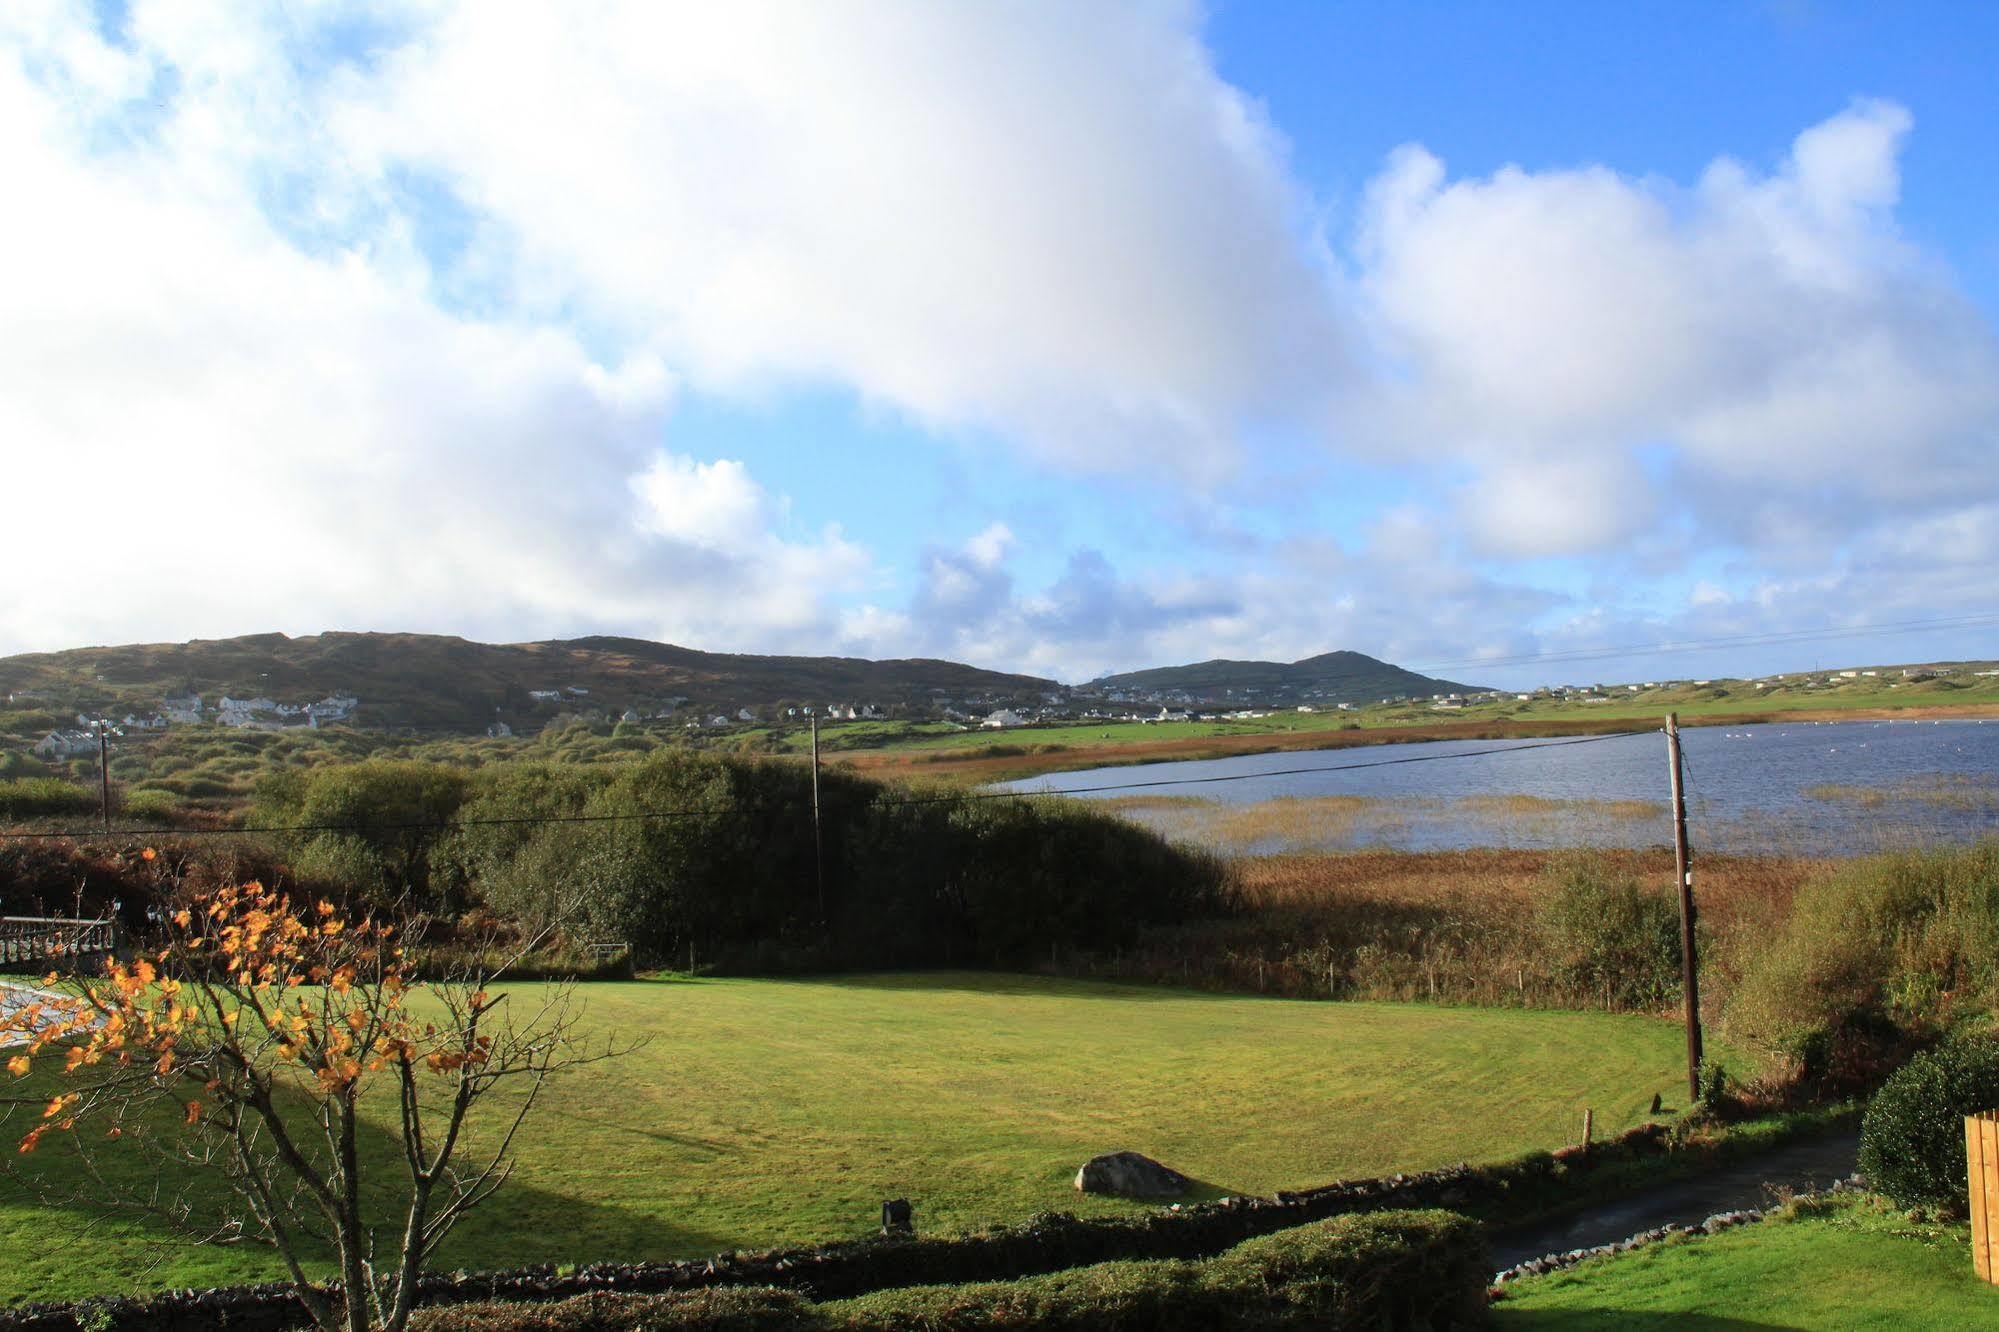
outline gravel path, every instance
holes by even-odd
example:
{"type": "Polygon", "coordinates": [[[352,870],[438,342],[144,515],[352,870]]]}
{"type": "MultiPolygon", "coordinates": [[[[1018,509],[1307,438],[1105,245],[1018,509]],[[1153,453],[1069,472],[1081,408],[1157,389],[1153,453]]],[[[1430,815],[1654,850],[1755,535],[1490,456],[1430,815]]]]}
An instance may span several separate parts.
{"type": "Polygon", "coordinates": [[[1497,1232],[1491,1238],[1496,1269],[1503,1270],[1539,1257],[1616,1242],[1667,1225],[1693,1225],[1719,1213],[1765,1207],[1780,1188],[1799,1193],[1825,1190],[1854,1173],[1858,1146],[1858,1130],[1845,1130],[1789,1144],[1761,1157],[1725,1166],[1699,1176],[1675,1181],[1553,1221],[1497,1232]]]}

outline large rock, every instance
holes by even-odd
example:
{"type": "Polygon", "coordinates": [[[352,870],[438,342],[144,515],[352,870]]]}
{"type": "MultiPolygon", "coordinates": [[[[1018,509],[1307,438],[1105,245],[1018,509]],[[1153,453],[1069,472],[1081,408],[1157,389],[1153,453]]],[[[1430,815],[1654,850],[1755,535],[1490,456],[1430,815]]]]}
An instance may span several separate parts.
{"type": "Polygon", "coordinates": [[[1121,1151],[1093,1157],[1079,1169],[1075,1181],[1076,1190],[1087,1192],[1137,1198],[1177,1197],[1185,1194],[1191,1182],[1188,1178],[1156,1161],[1136,1152],[1121,1151]]]}

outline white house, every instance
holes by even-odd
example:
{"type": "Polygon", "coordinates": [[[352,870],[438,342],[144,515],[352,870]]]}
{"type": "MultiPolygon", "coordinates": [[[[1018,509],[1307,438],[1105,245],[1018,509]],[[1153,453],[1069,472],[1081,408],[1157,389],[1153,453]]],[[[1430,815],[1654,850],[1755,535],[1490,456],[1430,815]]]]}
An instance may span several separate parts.
{"type": "Polygon", "coordinates": [[[564,696],[560,689],[553,690],[529,690],[528,695],[531,700],[537,702],[560,702],[564,696]]]}
{"type": "Polygon", "coordinates": [[[487,727],[485,733],[488,737],[499,738],[511,737],[513,733],[511,728],[506,722],[496,721],[487,727]]]}
{"type": "Polygon", "coordinates": [[[224,694],[219,703],[219,711],[226,713],[276,712],[277,704],[267,697],[260,696],[246,699],[235,699],[224,694]]]}
{"type": "Polygon", "coordinates": [[[50,733],[34,746],[33,752],[39,757],[45,759],[62,759],[95,755],[97,748],[98,738],[90,732],[78,730],[57,730],[50,733]]]}
{"type": "Polygon", "coordinates": [[[998,709],[983,718],[980,723],[983,728],[998,729],[1025,725],[1027,719],[1014,711],[1006,709],[998,709]]]}
{"type": "Polygon", "coordinates": [[[739,710],[737,715],[739,720],[746,723],[753,722],[757,719],[754,712],[746,707],[739,710]]]}

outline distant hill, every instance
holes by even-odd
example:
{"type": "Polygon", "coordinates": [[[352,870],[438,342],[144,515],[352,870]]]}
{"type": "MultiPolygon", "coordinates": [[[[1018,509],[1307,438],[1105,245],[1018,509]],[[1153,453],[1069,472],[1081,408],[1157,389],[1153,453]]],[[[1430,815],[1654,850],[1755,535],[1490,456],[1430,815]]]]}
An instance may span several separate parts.
{"type": "Polygon", "coordinates": [[[1088,687],[1106,692],[1176,692],[1196,701],[1294,706],[1305,703],[1373,703],[1387,697],[1480,692],[1482,687],[1425,676],[1357,652],[1335,651],[1291,663],[1218,659],[1197,664],[1149,669],[1102,677],[1088,687]]]}
{"type": "Polygon", "coordinates": [[[639,639],[604,637],[499,645],[426,634],[334,632],[295,638],[276,633],[182,643],[95,647],[0,658],[0,694],[29,690],[62,707],[156,707],[164,695],[196,689],[213,706],[218,695],[267,696],[279,702],[305,702],[342,689],[360,698],[363,724],[483,727],[495,714],[524,715],[536,711],[532,690],[578,690],[577,705],[617,710],[685,699],[689,708],[716,710],[781,703],[936,704],[942,699],[1024,701],[1060,688],[1055,681],[928,659],[874,661],[854,658],[717,654],[639,639]]]}

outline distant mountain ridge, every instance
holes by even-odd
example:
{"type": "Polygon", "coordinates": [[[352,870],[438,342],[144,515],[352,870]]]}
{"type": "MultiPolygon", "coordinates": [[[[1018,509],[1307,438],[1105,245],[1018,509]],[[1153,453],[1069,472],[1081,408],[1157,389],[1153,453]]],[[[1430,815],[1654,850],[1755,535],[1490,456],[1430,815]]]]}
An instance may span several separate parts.
{"type": "Polygon", "coordinates": [[[23,690],[69,700],[102,697],[127,707],[191,689],[211,697],[226,693],[304,702],[342,689],[358,697],[367,724],[484,725],[496,714],[531,711],[530,691],[568,690],[579,705],[616,709],[681,699],[692,710],[721,710],[791,701],[811,703],[937,704],[940,699],[1022,701],[1061,689],[1055,681],[928,659],[894,660],[711,653],[647,640],[603,636],[509,644],[487,644],[449,636],[408,633],[331,632],[295,638],[275,633],[181,643],[92,647],[0,658],[0,695],[23,690]]]}
{"type": "Polygon", "coordinates": [[[1483,687],[1426,676],[1358,652],[1335,651],[1289,663],[1219,659],[1188,665],[1155,668],[1101,677],[1087,687],[1105,692],[1181,694],[1191,701],[1292,706],[1310,703],[1371,703],[1397,696],[1426,697],[1432,694],[1483,692],[1483,687]]]}

